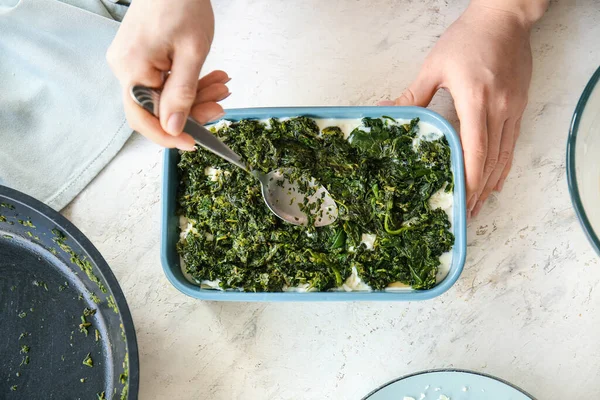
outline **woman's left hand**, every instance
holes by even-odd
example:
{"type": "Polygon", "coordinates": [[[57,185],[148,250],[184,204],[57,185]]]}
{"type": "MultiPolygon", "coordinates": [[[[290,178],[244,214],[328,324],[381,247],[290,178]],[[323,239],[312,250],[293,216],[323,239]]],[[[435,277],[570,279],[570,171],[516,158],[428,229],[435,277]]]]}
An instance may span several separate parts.
{"type": "Polygon", "coordinates": [[[414,105],[426,107],[438,89],[445,88],[452,94],[460,123],[460,133],[464,156],[467,196],[468,217],[477,215],[481,207],[493,190],[500,191],[510,170],[516,141],[519,134],[521,118],[527,103],[527,98],[532,70],[532,58],[529,39],[531,22],[515,14],[473,2],[464,13],[441,37],[425,61],[417,78],[401,96],[394,101],[383,101],[379,105],[414,105]]]}

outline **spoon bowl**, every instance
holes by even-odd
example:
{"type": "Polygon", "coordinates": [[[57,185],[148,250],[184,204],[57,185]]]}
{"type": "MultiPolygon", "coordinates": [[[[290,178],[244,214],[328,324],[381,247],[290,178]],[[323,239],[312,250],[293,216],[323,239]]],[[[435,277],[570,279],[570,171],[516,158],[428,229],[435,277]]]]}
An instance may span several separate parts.
{"type": "Polygon", "coordinates": [[[314,226],[319,227],[326,226],[334,222],[338,216],[338,209],[336,203],[329,193],[326,188],[320,185],[312,178],[307,182],[310,190],[313,194],[307,195],[302,192],[297,182],[293,182],[286,178],[286,170],[277,169],[266,174],[254,172],[253,175],[258,179],[261,184],[262,195],[268,208],[277,216],[290,223],[297,225],[307,225],[309,222],[309,218],[306,212],[302,209],[302,205],[308,205],[315,204],[317,208],[314,212],[314,226]]]}
{"type": "MultiPolygon", "coordinates": [[[[250,171],[241,157],[232,150],[216,136],[203,126],[188,116],[184,129],[199,145],[251,174],[260,182],[263,198],[268,208],[277,216],[283,220],[295,225],[307,225],[312,220],[317,228],[334,223],[338,216],[338,209],[335,201],[324,187],[320,185],[311,177],[308,182],[292,182],[286,176],[290,175],[288,170],[277,169],[266,174],[255,170],[250,171]],[[308,188],[309,193],[303,193],[299,186],[299,183],[308,188]],[[315,218],[309,218],[308,212],[315,218]]],[[[154,89],[136,85],[131,88],[131,96],[138,105],[157,117],[159,108],[160,92],[154,89]]]]}

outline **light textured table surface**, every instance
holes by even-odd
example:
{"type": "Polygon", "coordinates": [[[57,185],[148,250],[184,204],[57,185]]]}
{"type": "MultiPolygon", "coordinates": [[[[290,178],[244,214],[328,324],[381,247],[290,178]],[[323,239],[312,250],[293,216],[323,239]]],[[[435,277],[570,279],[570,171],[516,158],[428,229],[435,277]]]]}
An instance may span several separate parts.
{"type": "MultiPolygon", "coordinates": [[[[168,283],[162,271],[159,256],[159,233],[162,149],[137,135],[99,176],[64,212],[95,243],[114,271],[126,295],[136,326],[141,362],[140,399],[357,399],[384,383],[401,375],[429,368],[460,367],[496,375],[523,387],[540,399],[600,399],[600,262],[585,239],[571,205],[565,178],[565,148],[570,119],[581,91],[600,62],[600,8],[595,1],[556,1],[533,32],[534,76],[512,173],[502,193],[495,195],[469,227],[468,256],[463,274],[455,286],[436,300],[413,303],[329,303],[257,304],[202,302],[182,295],[168,283]]],[[[397,96],[416,74],[421,63],[436,39],[464,8],[466,1],[331,0],[327,1],[216,0],[217,33],[207,68],[224,68],[233,78],[226,107],[305,105],[372,105],[379,99],[397,96]]],[[[457,124],[450,97],[441,93],[431,107],[457,124]]]]}

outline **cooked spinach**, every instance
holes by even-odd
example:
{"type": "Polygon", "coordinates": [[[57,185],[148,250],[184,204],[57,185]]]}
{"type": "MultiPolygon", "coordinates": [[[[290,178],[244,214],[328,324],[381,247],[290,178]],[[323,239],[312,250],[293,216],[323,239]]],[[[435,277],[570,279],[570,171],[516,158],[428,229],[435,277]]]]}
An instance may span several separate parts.
{"type": "Polygon", "coordinates": [[[321,132],[313,118],[298,117],[282,121],[272,118],[268,124],[254,120],[242,120],[212,131],[246,160],[249,168],[266,172],[283,167],[292,169],[291,178],[300,180],[312,177],[327,189],[338,205],[338,219],[327,227],[297,226],[283,222],[270,212],[263,202],[259,185],[251,175],[205,150],[182,153],[179,164],[180,180],[178,197],[179,213],[193,223],[193,230],[176,246],[188,273],[199,283],[204,280],[218,281],[221,289],[241,289],[247,291],[280,291],[285,287],[303,286],[307,289],[325,291],[341,286],[355,268],[362,279],[375,290],[383,289],[393,282],[402,282],[416,289],[428,289],[435,285],[440,255],[450,250],[454,242],[448,217],[442,209],[432,209],[427,200],[438,190],[453,191],[453,183],[449,147],[445,137],[430,142],[418,139],[418,118],[402,125],[389,118],[364,118],[361,127],[354,129],[347,140],[338,126],[328,127],[321,132]],[[362,234],[377,235],[373,249],[368,249],[362,241],[362,234]],[[207,167],[219,171],[212,180],[206,174],[207,167]]]}
{"type": "MultiPolygon", "coordinates": [[[[94,274],[93,270],[93,266],[91,262],[84,256],[80,256],[66,243],[67,239],[66,235],[62,232],[56,228],[51,230],[54,235],[52,239],[61,249],[71,257],[70,261],[75,264],[84,272],[85,272],[89,279],[96,284],[103,293],[107,293],[107,289],[98,277],[94,274]]],[[[93,299],[96,303],[100,302],[99,298],[97,302],[93,299]]]]}

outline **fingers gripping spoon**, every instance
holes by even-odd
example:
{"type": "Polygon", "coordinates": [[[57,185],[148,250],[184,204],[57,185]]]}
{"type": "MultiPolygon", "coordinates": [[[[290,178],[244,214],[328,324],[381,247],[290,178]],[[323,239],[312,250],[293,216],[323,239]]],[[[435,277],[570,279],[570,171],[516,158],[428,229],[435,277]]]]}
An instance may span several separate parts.
{"type": "MultiPolygon", "coordinates": [[[[189,116],[183,129],[201,146],[251,174],[260,182],[262,195],[267,206],[274,214],[283,220],[295,225],[307,225],[309,221],[307,214],[301,208],[302,204],[312,205],[316,203],[319,207],[310,211],[314,216],[314,225],[318,227],[328,225],[334,222],[338,216],[338,209],[335,202],[325,187],[318,185],[312,177],[308,182],[308,186],[313,193],[309,195],[302,193],[297,182],[291,182],[286,176],[285,169],[276,169],[266,174],[256,170],[249,170],[242,158],[233,151],[216,136],[189,116]]],[[[159,117],[159,111],[160,92],[154,89],[136,85],[131,88],[131,94],[135,102],[155,116],[159,117]]]]}

